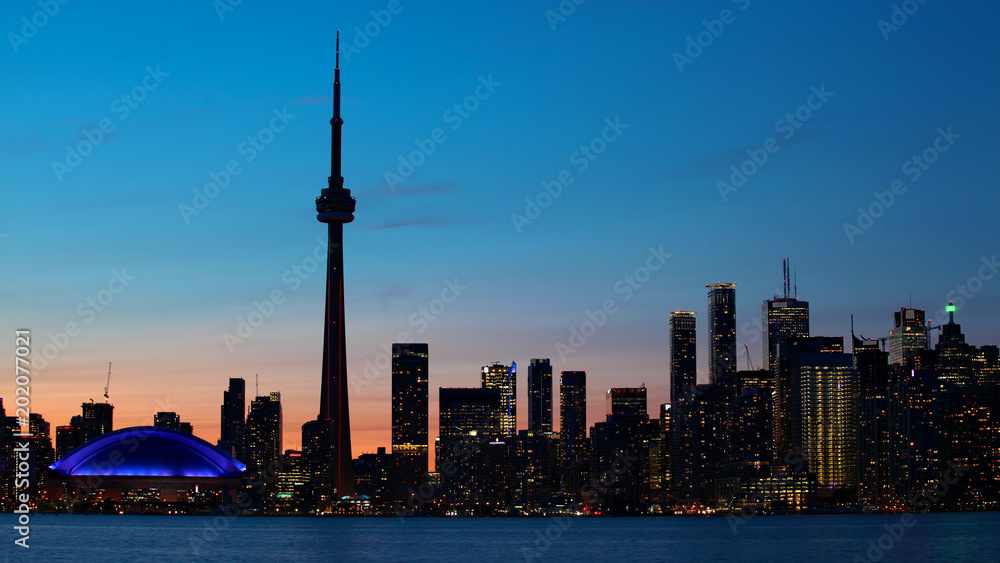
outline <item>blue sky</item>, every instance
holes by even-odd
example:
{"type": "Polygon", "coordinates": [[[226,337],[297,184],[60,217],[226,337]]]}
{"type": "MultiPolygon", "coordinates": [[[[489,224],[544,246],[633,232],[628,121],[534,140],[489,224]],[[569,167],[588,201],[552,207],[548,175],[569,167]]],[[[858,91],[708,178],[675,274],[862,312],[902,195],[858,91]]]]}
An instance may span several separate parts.
{"type": "Polygon", "coordinates": [[[555,370],[588,370],[591,420],[601,419],[606,388],[647,383],[651,407],[668,400],[668,312],[680,309],[698,312],[703,374],[707,282],[736,281],[740,340],[760,362],[759,305],[781,288],[781,258],[791,257],[801,298],[811,301],[813,334],[848,335],[850,314],[865,336],[887,335],[894,310],[911,304],[932,314],[966,292],[957,317],[972,344],[1000,343],[996,319],[1000,287],[988,265],[997,253],[998,47],[992,24],[1000,9],[990,4],[898,3],[893,26],[893,2],[806,5],[794,2],[585,2],[559,20],[557,1],[457,7],[413,2],[300,3],[292,6],[246,1],[219,15],[212,2],[65,4],[52,16],[39,16],[40,3],[18,0],[2,7],[0,167],[0,306],[5,329],[32,328],[36,352],[65,346],[36,371],[32,409],[61,425],[89,398],[101,399],[108,361],[116,363],[111,388],[117,427],[149,423],[155,410],[177,410],[206,440],[218,437],[218,406],[228,377],[260,378],[261,392],[283,391],[286,447],[298,447],[300,425],[317,414],[323,306],[323,268],[307,273],[324,233],[312,205],[328,176],[334,31],[341,28],[345,181],[358,200],[355,222],[345,227],[349,369],[362,383],[351,387],[356,455],[389,443],[389,373],[377,367],[381,347],[407,330],[413,340],[431,343],[432,435],[436,434],[438,386],[478,386],[481,365],[551,356],[555,370]],[[555,348],[610,298],[616,312],[563,362],[555,348]],[[276,292],[281,301],[244,342],[227,345],[224,336],[276,292]],[[652,247],[671,255],[628,298],[615,285],[645,264],[652,247]],[[201,201],[195,193],[234,164],[227,186],[201,201]],[[385,173],[399,173],[400,157],[420,164],[391,190],[385,173]],[[728,191],[732,167],[754,171],[735,191],[728,191]],[[554,199],[539,194],[564,171],[566,184],[554,199]],[[601,150],[583,169],[581,146],[601,150]],[[880,216],[859,223],[859,206],[880,216]],[[79,324],[78,334],[63,338],[67,322],[79,324]],[[908,160],[933,156],[925,171],[908,160]],[[527,200],[548,205],[528,216],[527,200]],[[67,146],[89,153],[76,163],[67,146]]]}

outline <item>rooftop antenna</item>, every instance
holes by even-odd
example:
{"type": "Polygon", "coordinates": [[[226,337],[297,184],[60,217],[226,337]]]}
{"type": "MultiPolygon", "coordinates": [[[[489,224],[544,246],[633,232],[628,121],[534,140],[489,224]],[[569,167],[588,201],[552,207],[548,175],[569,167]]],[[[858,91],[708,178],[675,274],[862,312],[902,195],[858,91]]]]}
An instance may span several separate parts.
{"type": "Polygon", "coordinates": [[[255,396],[259,396],[259,375],[255,373],[255,396]]]}
{"type": "Polygon", "coordinates": [[[794,280],[794,289],[793,298],[797,299],[797,268],[795,269],[794,280]]]}
{"type": "Polygon", "coordinates": [[[786,265],[786,261],[784,258],[782,261],[782,274],[783,278],[782,283],[782,297],[785,298],[787,297],[787,289],[786,291],[787,286],[786,265]]]}

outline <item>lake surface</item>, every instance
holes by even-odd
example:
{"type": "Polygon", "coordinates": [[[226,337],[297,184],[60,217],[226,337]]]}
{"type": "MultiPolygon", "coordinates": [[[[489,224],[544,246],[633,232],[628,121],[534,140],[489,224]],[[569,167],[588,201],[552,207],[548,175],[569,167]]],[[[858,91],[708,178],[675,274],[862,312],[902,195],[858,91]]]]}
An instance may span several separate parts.
{"type": "Polygon", "coordinates": [[[713,517],[578,518],[308,518],[31,515],[30,550],[14,546],[13,514],[4,514],[4,547],[0,552],[12,561],[158,561],[258,562],[277,561],[543,561],[591,560],[596,561],[809,561],[1000,561],[1000,513],[966,513],[962,514],[915,514],[903,526],[900,515],[846,515],[760,516],[742,520],[713,517]]]}

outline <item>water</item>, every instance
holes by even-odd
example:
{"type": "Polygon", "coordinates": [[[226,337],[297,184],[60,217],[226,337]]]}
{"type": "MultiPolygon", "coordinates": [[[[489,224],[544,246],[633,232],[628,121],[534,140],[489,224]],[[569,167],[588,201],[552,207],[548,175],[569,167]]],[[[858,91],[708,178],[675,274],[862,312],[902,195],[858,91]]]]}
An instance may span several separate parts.
{"type": "MultiPolygon", "coordinates": [[[[871,551],[878,561],[1000,561],[1000,513],[971,513],[963,514],[916,514],[910,527],[900,525],[900,515],[757,516],[734,528],[734,520],[720,517],[573,518],[506,518],[484,519],[434,518],[309,518],[31,515],[30,550],[14,546],[11,527],[6,527],[3,552],[11,561],[139,561],[143,563],[166,561],[252,562],[283,561],[538,561],[592,560],[597,561],[809,561],[871,561],[865,551],[881,539],[885,552],[871,551]],[[903,536],[894,540],[885,525],[903,536]]],[[[13,522],[13,515],[6,514],[6,522],[13,522]]]]}

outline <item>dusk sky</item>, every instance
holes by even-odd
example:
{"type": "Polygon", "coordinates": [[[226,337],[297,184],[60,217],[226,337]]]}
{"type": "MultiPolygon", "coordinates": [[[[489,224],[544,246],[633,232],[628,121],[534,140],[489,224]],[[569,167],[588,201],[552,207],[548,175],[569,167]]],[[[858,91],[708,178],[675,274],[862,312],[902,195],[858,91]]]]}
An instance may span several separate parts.
{"type": "MultiPolygon", "coordinates": [[[[16,0],[0,7],[5,43],[0,49],[0,264],[0,318],[9,343],[0,347],[0,362],[13,365],[13,330],[31,328],[35,357],[30,407],[55,426],[67,424],[85,400],[102,401],[109,361],[115,428],[151,424],[154,411],[173,410],[210,443],[218,440],[221,397],[230,377],[246,378],[249,400],[258,373],[261,393],[282,392],[285,449],[301,447],[301,425],[318,415],[324,296],[325,226],[317,221],[314,202],[329,175],[335,29],[340,28],[345,186],[357,197],[356,221],[345,226],[346,314],[354,456],[390,445],[390,375],[383,347],[402,338],[429,343],[431,442],[437,435],[438,387],[479,386],[482,365],[518,362],[519,428],[526,427],[526,373],[530,357],[551,357],[554,370],[588,371],[588,419],[602,421],[607,387],[648,385],[651,417],[668,398],[669,311],[694,310],[698,317],[699,381],[707,381],[707,283],[736,282],[739,369],[746,369],[743,343],[760,366],[760,307],[781,289],[781,259],[790,257],[801,299],[811,302],[811,334],[849,337],[852,312],[857,332],[873,338],[888,335],[894,311],[911,304],[934,318],[951,298],[970,344],[999,344],[1000,239],[997,225],[1000,83],[995,3],[901,2],[804,3],[788,1],[582,2],[520,2],[437,6],[409,1],[243,3],[68,3],[49,16],[34,1],[16,0]],[[610,300],[611,313],[595,332],[573,347],[570,334],[610,300]],[[240,342],[230,338],[258,307],[269,315],[240,342]]],[[[12,416],[12,371],[0,391],[12,416]]]]}

